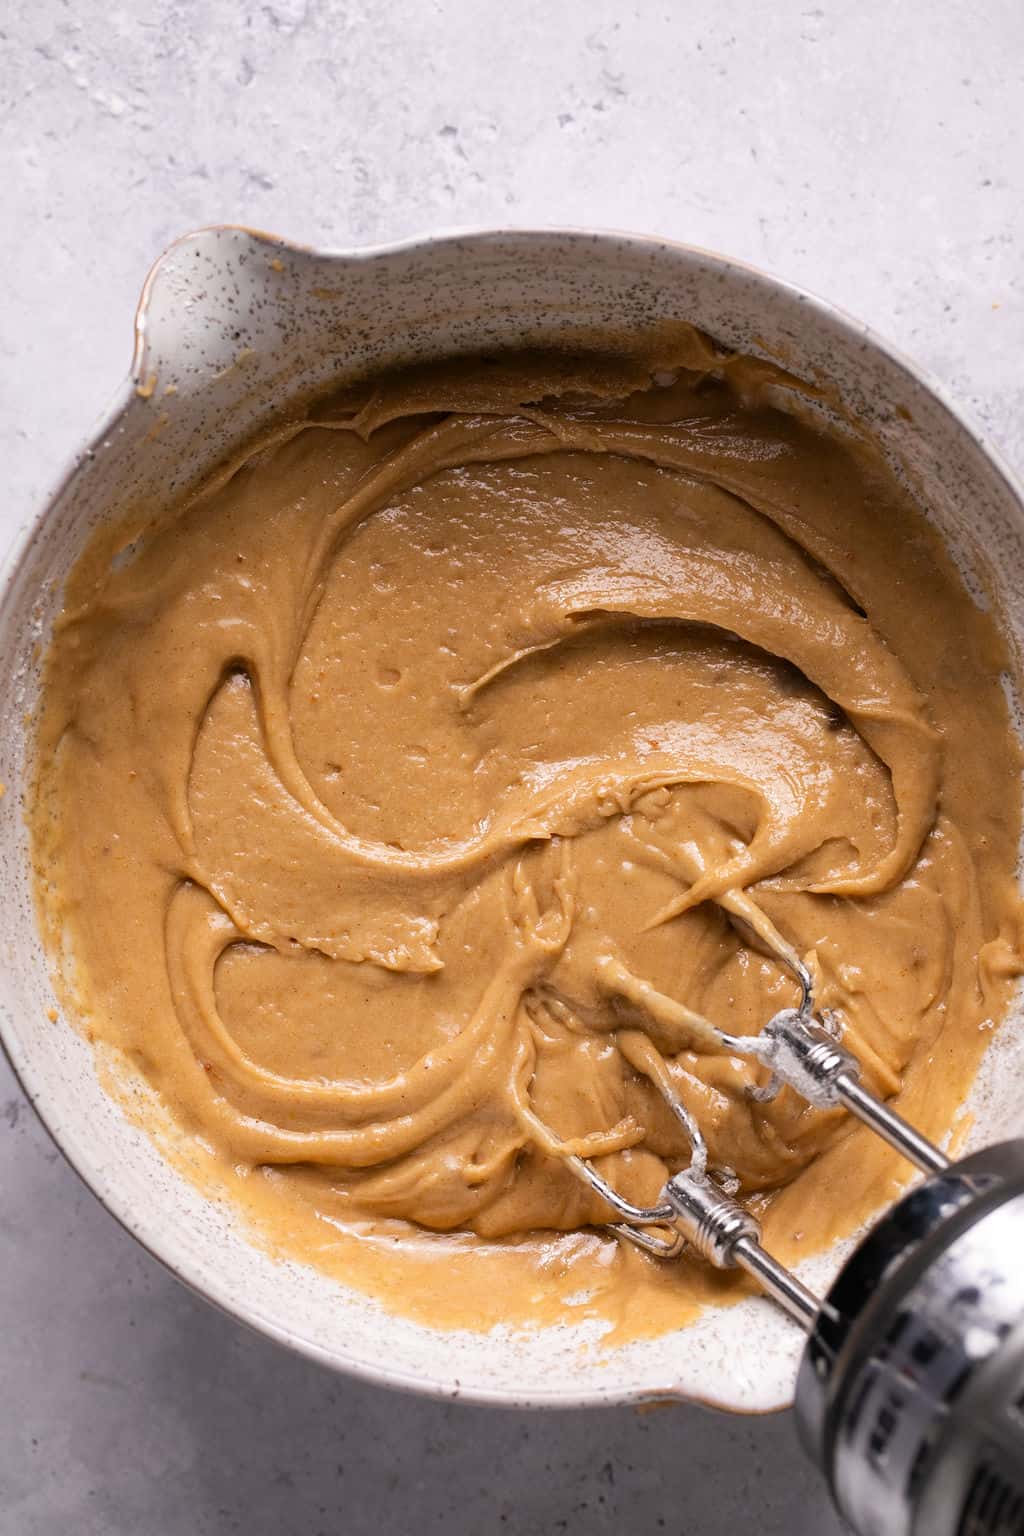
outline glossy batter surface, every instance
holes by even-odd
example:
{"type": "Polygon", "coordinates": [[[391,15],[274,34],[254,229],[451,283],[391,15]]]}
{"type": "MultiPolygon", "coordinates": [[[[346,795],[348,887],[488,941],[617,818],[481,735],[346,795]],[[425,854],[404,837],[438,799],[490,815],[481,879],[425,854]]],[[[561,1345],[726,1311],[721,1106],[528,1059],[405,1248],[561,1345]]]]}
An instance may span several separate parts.
{"type": "Polygon", "coordinates": [[[632,1333],[674,1326],[719,1286],[693,1264],[660,1267],[600,1233],[607,1211],[564,1162],[582,1153],[623,1193],[650,1200],[691,1149],[655,1085],[668,1080],[707,1136],[711,1165],[736,1176],[784,1258],[816,1250],[889,1196],[899,1165],[842,1117],[812,1111],[788,1091],[759,1103],[762,1068],[713,1047],[699,1021],[750,1034],[799,996],[785,957],[802,956],[874,1084],[933,1134],[947,1131],[1018,971],[1020,905],[1012,878],[1019,831],[1019,761],[998,679],[1004,655],[993,621],[972,604],[928,525],[865,441],[814,425],[810,407],[765,365],[728,357],[691,335],[671,373],[617,360],[532,358],[452,364],[392,377],[278,430],[172,518],[99,539],[72,575],[43,690],[35,835],[43,908],[70,998],[91,1034],[144,1073],[180,1129],[173,1154],[244,1205],[267,1239],[430,1321],[475,1325],[556,1318],[567,1303],[632,1333]]]}

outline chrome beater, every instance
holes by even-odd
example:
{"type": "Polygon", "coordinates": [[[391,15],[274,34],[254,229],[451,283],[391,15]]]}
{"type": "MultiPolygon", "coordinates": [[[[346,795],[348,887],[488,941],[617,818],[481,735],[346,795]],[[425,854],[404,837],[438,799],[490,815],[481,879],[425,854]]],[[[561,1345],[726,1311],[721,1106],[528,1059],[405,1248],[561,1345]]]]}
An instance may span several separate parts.
{"type": "MultiPolygon", "coordinates": [[[[1024,1140],[1000,1144],[955,1163],[862,1085],[860,1063],[805,1006],[778,1013],[758,1037],[727,1037],[729,1046],[755,1056],[770,1068],[774,1086],[784,1082],[817,1108],[844,1107],[927,1175],[880,1219],[847,1260],[822,1300],[763,1248],[758,1221],[706,1171],[698,1130],[693,1165],[669,1179],[656,1206],[639,1207],[623,1200],[584,1159],[571,1159],[575,1171],[616,1210],[615,1232],[662,1258],[674,1257],[688,1244],[716,1268],[743,1268],[808,1334],[797,1376],[795,1407],[802,1443],[826,1476],[837,1507],[859,1536],[1024,1536],[1024,1140]]],[[[682,1122],[693,1131],[692,1116],[660,1086],[682,1122]]]]}

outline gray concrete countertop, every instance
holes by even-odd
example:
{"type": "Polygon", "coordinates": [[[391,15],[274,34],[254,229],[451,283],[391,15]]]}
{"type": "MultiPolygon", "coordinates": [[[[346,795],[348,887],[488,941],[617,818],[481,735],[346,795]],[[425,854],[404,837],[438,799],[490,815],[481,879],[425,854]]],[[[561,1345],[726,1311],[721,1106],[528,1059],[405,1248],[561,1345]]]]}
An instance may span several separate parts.
{"type": "MultiPolygon", "coordinates": [[[[642,229],[719,248],[784,274],[844,304],[935,371],[1018,467],[1024,467],[1024,13],[1019,0],[858,0],[717,0],[712,7],[689,0],[517,0],[194,0],[10,0],[0,23],[0,149],[4,174],[4,302],[0,309],[1,545],[34,510],[128,367],[134,302],[148,265],[173,236],[206,222],[246,222],[309,243],[343,246],[458,224],[576,223],[642,229]]],[[[184,1291],[122,1233],[60,1160],[0,1063],[0,1533],[4,1536],[358,1536],[449,1529],[461,1536],[725,1535],[832,1536],[841,1529],[797,1449],[789,1416],[740,1421],[689,1408],[534,1416],[415,1401],[332,1376],[239,1329],[184,1291]]]]}

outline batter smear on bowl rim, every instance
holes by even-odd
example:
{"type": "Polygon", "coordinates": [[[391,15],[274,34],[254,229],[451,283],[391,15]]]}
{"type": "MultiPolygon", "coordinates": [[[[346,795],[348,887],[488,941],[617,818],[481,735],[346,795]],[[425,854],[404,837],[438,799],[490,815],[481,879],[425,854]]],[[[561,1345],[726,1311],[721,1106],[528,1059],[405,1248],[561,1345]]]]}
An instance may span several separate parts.
{"type": "Polygon", "coordinates": [[[610,1212],[565,1163],[576,1152],[633,1201],[651,1202],[691,1149],[656,1084],[666,1077],[707,1138],[709,1167],[738,1182],[783,1261],[820,1250],[887,1200],[904,1168],[866,1133],[790,1093],[759,1100],[765,1069],[710,1042],[699,1019],[748,1035],[800,996],[790,964],[798,956],[865,1067],[866,1081],[937,1138],[948,1131],[1019,972],[1021,906],[1013,876],[1020,828],[1020,759],[999,680],[1005,656],[995,619],[972,602],[936,534],[863,433],[833,425],[776,369],[681,332],[662,357],[529,356],[453,361],[380,378],[276,427],[169,517],[99,534],[73,571],[48,658],[40,717],[34,835],[41,908],[68,1005],[103,1052],[110,1082],[190,1173],[243,1206],[265,1240],[429,1322],[485,1326],[594,1314],[625,1336],[671,1328],[733,1284],[693,1263],[665,1265],[619,1245],[602,1229],[610,1212]]]}

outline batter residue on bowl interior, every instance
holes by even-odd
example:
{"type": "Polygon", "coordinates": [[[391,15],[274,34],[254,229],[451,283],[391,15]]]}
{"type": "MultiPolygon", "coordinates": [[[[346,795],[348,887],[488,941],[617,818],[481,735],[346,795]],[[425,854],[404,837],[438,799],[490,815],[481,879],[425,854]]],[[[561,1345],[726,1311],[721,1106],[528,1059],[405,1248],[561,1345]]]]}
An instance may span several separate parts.
{"type": "Polygon", "coordinates": [[[864,437],[828,428],[770,366],[724,354],[696,334],[679,338],[675,360],[525,357],[444,364],[387,377],[275,430],[171,516],[99,536],[71,575],[44,682],[34,834],[43,909],[76,1016],[147,1079],[180,1128],[190,1170],[238,1200],[267,1241],[414,1315],[445,1326],[605,1317],[622,1337],[676,1327],[723,1286],[696,1263],[658,1265],[600,1230],[608,1212],[564,1164],[565,1151],[583,1153],[623,1193],[648,1200],[689,1156],[685,1137],[651,1081],[666,1071],[707,1134],[712,1167],[732,1170],[784,1260],[819,1250],[890,1196],[906,1169],[840,1114],[814,1112],[788,1090],[767,1104],[749,1097],[763,1070],[692,1037],[687,1007],[733,1032],[755,1032],[798,992],[779,956],[791,945],[813,969],[818,1005],[836,1011],[872,1085],[936,1137],[948,1131],[1018,972],[1020,762],[999,680],[1004,651],[993,620],[971,602],[937,537],[864,437]]]}

